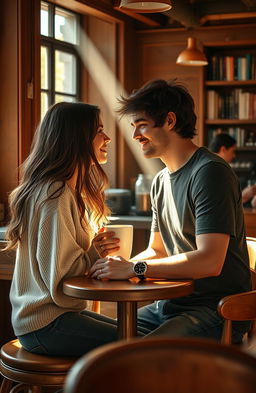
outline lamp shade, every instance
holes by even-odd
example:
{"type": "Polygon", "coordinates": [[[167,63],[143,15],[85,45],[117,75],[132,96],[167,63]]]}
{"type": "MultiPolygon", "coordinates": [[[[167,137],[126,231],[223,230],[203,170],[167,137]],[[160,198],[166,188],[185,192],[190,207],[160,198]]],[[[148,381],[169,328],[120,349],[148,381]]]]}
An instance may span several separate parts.
{"type": "Polygon", "coordinates": [[[188,44],[187,48],[180,53],[176,61],[177,64],[191,66],[203,66],[208,64],[207,58],[206,58],[205,54],[198,49],[196,43],[196,39],[189,36],[188,40],[188,44]]]}
{"type": "Polygon", "coordinates": [[[169,0],[146,0],[142,1],[138,0],[121,0],[120,5],[119,7],[122,8],[126,10],[133,11],[139,13],[150,13],[163,12],[168,10],[172,8],[171,1],[169,0]]]}

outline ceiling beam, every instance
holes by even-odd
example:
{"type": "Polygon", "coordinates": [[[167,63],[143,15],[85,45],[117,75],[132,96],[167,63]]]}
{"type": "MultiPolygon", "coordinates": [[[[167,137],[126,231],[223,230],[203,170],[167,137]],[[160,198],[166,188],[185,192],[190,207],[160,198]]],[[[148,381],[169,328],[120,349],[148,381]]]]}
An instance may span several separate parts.
{"type": "Polygon", "coordinates": [[[222,14],[206,15],[200,19],[200,24],[203,25],[209,22],[216,21],[224,21],[224,20],[228,21],[233,20],[235,21],[243,19],[255,19],[256,17],[256,12],[244,12],[242,13],[222,14]]]}
{"type": "Polygon", "coordinates": [[[253,8],[256,7],[256,0],[241,0],[244,5],[249,8],[253,8]]]}
{"type": "Polygon", "coordinates": [[[169,10],[164,13],[168,16],[170,20],[175,20],[182,24],[185,27],[190,28],[194,28],[200,26],[200,22],[199,18],[195,15],[193,4],[189,4],[184,0],[180,0],[173,2],[173,4],[172,9],[169,10]]]}

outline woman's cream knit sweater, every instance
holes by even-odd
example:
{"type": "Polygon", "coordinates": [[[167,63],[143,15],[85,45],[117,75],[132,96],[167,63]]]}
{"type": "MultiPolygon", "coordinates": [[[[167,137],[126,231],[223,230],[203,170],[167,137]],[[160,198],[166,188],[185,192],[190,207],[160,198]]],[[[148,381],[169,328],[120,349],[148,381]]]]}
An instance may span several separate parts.
{"type": "MultiPolygon", "coordinates": [[[[84,226],[88,229],[84,230],[81,224],[75,196],[71,188],[66,184],[61,195],[42,204],[47,192],[47,185],[38,189],[31,198],[29,204],[29,209],[26,213],[27,220],[27,226],[22,236],[17,250],[15,267],[10,295],[12,306],[12,324],[16,335],[22,335],[41,328],[47,325],[61,314],[71,311],[80,311],[86,308],[86,301],[71,298],[63,293],[62,285],[63,279],[87,273],[92,263],[87,252],[94,234],[92,228],[84,222],[84,226]]],[[[50,191],[60,188],[60,183],[55,183],[51,187],[50,191]]]]}

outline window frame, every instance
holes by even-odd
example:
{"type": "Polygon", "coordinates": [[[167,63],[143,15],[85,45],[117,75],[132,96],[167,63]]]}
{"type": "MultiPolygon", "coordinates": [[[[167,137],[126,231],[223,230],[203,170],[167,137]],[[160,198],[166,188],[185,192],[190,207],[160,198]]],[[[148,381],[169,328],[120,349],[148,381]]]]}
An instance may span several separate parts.
{"type": "Polygon", "coordinates": [[[81,18],[80,14],[74,12],[61,6],[50,3],[44,0],[40,4],[45,2],[48,6],[48,32],[49,36],[42,35],[40,31],[40,48],[45,46],[48,52],[47,61],[47,68],[48,88],[40,88],[40,93],[46,93],[48,96],[48,108],[55,103],[55,95],[61,95],[64,97],[73,97],[77,102],[80,98],[81,88],[80,89],[81,73],[81,60],[77,48],[79,45],[80,37],[78,36],[79,28],[78,28],[81,22],[81,18]],[[76,59],[76,69],[75,88],[76,92],[72,94],[58,91],[55,88],[55,51],[57,50],[73,55],[76,59]],[[77,19],[77,31],[78,43],[74,44],[56,39],[54,37],[55,19],[54,17],[56,8],[64,10],[75,15],[77,19]]]}

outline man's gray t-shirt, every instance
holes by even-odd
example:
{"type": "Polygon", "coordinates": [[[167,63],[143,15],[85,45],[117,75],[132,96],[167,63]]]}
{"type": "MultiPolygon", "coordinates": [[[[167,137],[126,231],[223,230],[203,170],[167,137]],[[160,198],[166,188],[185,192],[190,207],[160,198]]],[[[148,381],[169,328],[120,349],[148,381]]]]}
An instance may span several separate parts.
{"type": "Polygon", "coordinates": [[[238,178],[226,162],[205,148],[199,148],[185,165],[178,170],[172,173],[166,168],[159,172],[153,181],[151,194],[153,214],[151,230],[161,233],[164,245],[168,255],[174,255],[180,253],[196,250],[196,235],[211,233],[223,233],[231,235],[226,257],[222,271],[219,276],[198,279],[194,281],[194,293],[188,296],[171,300],[172,303],[192,305],[192,304],[208,306],[215,309],[220,299],[227,295],[246,291],[251,289],[251,284],[248,255],[246,243],[241,192],[238,178]]]}

